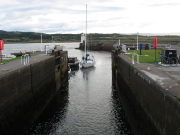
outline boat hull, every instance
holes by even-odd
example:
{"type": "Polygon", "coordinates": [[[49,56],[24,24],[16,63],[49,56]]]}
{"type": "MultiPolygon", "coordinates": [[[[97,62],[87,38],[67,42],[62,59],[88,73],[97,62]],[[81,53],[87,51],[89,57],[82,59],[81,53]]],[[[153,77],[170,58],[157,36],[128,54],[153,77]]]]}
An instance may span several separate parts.
{"type": "Polygon", "coordinates": [[[79,60],[77,60],[77,57],[68,57],[68,65],[71,67],[79,67],[79,60]]]}
{"type": "Polygon", "coordinates": [[[82,66],[82,68],[89,68],[94,66],[95,64],[95,62],[84,62],[80,63],[82,66]]]}
{"type": "Polygon", "coordinates": [[[69,66],[73,66],[78,67],[79,66],[79,62],[74,62],[76,63],[68,63],[69,66]]]}

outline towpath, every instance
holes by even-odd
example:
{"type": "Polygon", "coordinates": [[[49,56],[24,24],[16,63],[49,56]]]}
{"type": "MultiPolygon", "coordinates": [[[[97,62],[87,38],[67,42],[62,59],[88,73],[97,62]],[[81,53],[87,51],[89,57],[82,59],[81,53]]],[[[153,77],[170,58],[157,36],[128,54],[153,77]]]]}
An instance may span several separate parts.
{"type": "MultiPolygon", "coordinates": [[[[134,67],[138,69],[156,82],[165,89],[166,93],[168,93],[174,96],[174,97],[178,97],[180,100],[180,66],[173,67],[171,66],[161,66],[157,67],[153,64],[155,63],[142,63],[138,64],[135,60],[135,64],[133,64],[134,67]],[[150,67],[150,71],[149,69],[150,67]]],[[[126,60],[127,61],[132,64],[132,59],[126,56],[127,55],[120,54],[119,56],[126,60]]],[[[180,49],[179,45],[177,45],[173,47],[177,50],[179,49],[180,51],[180,49]]]]}
{"type": "Polygon", "coordinates": [[[29,57],[29,64],[25,65],[24,64],[24,59],[22,59],[22,65],[21,63],[21,59],[16,60],[8,62],[1,64],[0,65],[0,76],[12,71],[28,65],[34,63],[38,62],[39,61],[44,60],[50,57],[54,57],[52,56],[48,56],[44,53],[46,52],[39,52],[34,54],[37,54],[34,56],[29,57]]]}

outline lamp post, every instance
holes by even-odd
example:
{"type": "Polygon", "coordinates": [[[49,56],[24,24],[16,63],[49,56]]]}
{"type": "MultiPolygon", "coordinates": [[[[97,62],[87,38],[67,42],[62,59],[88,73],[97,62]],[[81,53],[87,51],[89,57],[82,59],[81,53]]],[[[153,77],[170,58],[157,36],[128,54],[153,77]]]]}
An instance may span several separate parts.
{"type": "Polygon", "coordinates": [[[137,33],[137,51],[138,49],[138,31],[137,33]]]}

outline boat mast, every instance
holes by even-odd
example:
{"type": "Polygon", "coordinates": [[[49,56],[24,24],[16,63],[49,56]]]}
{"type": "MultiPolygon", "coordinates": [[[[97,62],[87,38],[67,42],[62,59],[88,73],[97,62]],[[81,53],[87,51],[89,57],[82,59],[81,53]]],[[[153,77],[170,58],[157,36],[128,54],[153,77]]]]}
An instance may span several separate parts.
{"type": "Polygon", "coordinates": [[[86,53],[86,48],[87,40],[86,42],[87,38],[87,3],[86,6],[86,29],[85,33],[86,31],[85,38],[85,59],[86,57],[87,53],[86,55],[87,51],[86,53]]]}

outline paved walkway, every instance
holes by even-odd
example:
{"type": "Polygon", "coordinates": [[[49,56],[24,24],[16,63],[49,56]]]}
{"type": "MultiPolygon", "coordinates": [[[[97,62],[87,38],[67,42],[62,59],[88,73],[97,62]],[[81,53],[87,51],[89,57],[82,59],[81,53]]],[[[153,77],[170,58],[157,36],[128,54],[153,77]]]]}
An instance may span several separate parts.
{"type": "MultiPolygon", "coordinates": [[[[19,60],[16,60],[8,62],[1,64],[0,65],[0,76],[12,71],[20,68],[24,66],[28,66],[26,65],[24,65],[24,60],[23,58],[22,61],[23,64],[21,64],[21,59],[17,59],[19,60]]],[[[48,56],[44,53],[46,52],[40,52],[35,54],[37,54],[37,55],[29,57],[29,63],[28,65],[42,60],[46,59],[50,57],[54,57],[52,56],[48,56]]]]}
{"type": "MultiPolygon", "coordinates": [[[[176,97],[180,98],[180,68],[179,66],[175,67],[167,66],[161,66],[157,67],[152,63],[142,63],[138,64],[135,60],[135,64],[132,65],[135,67],[152,79],[160,85],[166,90],[166,92],[176,97]],[[151,68],[150,69],[150,70],[147,69],[151,68]]],[[[120,54],[119,56],[126,60],[127,61],[132,64],[132,59],[128,57],[125,55],[120,54]]]]}

